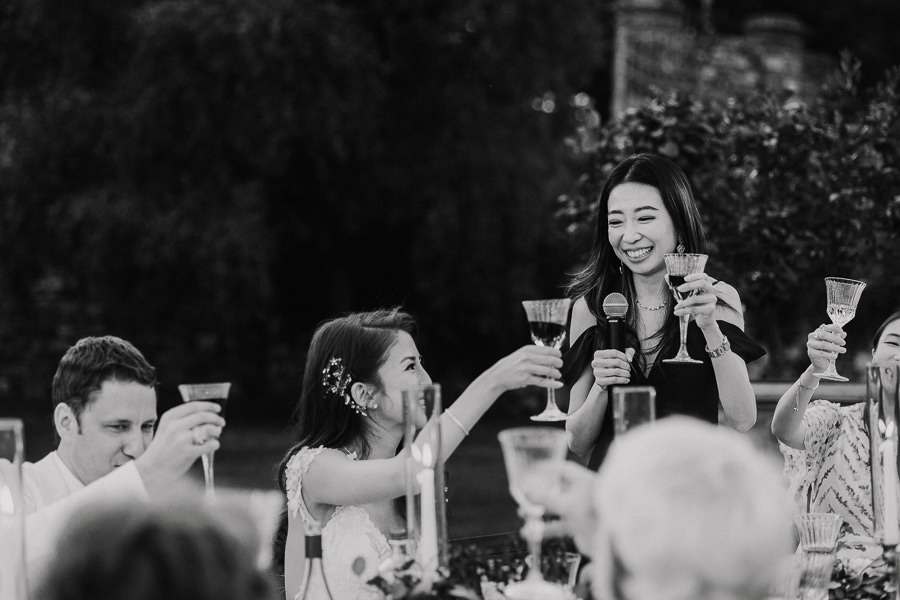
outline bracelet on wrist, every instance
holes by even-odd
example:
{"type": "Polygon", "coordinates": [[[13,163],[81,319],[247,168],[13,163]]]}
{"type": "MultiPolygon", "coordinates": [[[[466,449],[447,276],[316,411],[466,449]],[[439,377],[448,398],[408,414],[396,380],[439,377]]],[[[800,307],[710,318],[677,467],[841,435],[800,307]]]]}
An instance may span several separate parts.
{"type": "Polygon", "coordinates": [[[717,358],[725,354],[731,350],[730,342],[726,336],[722,335],[722,341],[719,346],[714,349],[710,349],[708,345],[705,346],[705,350],[711,358],[717,358]]]}
{"type": "Polygon", "coordinates": [[[793,409],[795,411],[799,411],[800,395],[800,390],[801,388],[809,391],[813,391],[819,387],[819,382],[818,380],[814,386],[808,386],[803,383],[799,378],[797,381],[797,386],[795,397],[795,405],[793,409]]]}
{"type": "Polygon", "coordinates": [[[448,409],[443,412],[450,418],[450,420],[454,423],[460,428],[466,438],[470,434],[470,430],[464,426],[462,422],[448,409]]]}

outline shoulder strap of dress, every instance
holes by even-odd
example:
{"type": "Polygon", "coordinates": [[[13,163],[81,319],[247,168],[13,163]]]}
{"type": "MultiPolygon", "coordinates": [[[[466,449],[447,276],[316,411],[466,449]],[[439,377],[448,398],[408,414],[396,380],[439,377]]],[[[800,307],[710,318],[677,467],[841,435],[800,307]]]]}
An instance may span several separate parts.
{"type": "Polygon", "coordinates": [[[305,524],[314,525],[318,524],[317,520],[312,516],[302,497],[302,477],[306,472],[312,462],[320,453],[326,449],[323,445],[316,448],[301,448],[288,462],[285,473],[287,507],[290,514],[294,518],[299,514],[305,524]]]}

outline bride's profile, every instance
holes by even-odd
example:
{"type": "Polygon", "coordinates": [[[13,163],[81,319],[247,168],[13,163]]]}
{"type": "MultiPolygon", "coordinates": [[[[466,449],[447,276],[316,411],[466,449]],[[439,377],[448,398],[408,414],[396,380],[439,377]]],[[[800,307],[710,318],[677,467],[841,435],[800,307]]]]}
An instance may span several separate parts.
{"type": "MultiPolygon", "coordinates": [[[[287,532],[284,550],[285,598],[292,600],[300,593],[305,555],[304,532],[321,533],[325,577],[334,600],[381,597],[381,593],[364,583],[376,574],[377,565],[389,556],[388,533],[405,525],[394,500],[405,493],[403,455],[398,453],[403,437],[402,389],[431,383],[414,340],[415,319],[398,309],[350,314],[321,323],[313,335],[306,360],[301,396],[296,407],[297,441],[286,454],[279,468],[279,484],[287,500],[287,532]]],[[[441,416],[441,458],[445,461],[486,411],[504,391],[531,385],[559,388],[561,357],[556,349],[526,345],[503,358],[477,377],[441,416]]],[[[313,590],[313,598],[322,597],[322,590],[313,590]]]]}

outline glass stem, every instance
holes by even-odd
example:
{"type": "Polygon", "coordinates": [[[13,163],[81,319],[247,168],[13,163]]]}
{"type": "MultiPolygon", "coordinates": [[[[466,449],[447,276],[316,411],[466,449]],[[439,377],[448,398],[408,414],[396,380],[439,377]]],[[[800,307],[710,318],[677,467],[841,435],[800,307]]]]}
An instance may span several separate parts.
{"type": "Polygon", "coordinates": [[[214,497],[214,453],[212,452],[207,454],[202,455],[201,459],[204,472],[205,487],[207,498],[211,498],[214,497]]]}
{"type": "Polygon", "coordinates": [[[527,539],[529,546],[529,550],[531,557],[531,566],[526,577],[526,581],[534,582],[544,580],[541,572],[542,561],[541,554],[544,524],[541,518],[529,517],[526,526],[527,539]]]}
{"type": "Polygon", "coordinates": [[[558,407],[556,403],[555,396],[555,390],[552,388],[547,388],[547,405],[545,410],[550,411],[555,409],[558,410],[558,407]]]}
{"type": "Polygon", "coordinates": [[[689,320],[689,315],[683,315],[679,317],[680,341],[679,355],[687,353],[686,346],[687,331],[689,320]]]}

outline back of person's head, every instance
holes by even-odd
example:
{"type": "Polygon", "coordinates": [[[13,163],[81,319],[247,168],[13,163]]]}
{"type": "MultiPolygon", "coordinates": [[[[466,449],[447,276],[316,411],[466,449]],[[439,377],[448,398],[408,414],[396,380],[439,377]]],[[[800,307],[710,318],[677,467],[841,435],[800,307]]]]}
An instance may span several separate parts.
{"type": "Polygon", "coordinates": [[[723,427],[718,427],[685,417],[673,417],[634,429],[614,443],[598,475],[594,496],[599,519],[596,541],[594,583],[597,597],[619,600],[693,600],[732,599],[753,600],[765,596],[778,563],[790,552],[790,511],[781,474],[774,460],[757,450],[746,437],[723,427]]]}
{"type": "Polygon", "coordinates": [[[98,505],[70,525],[61,538],[56,559],[37,587],[36,600],[259,600],[273,598],[271,582],[256,568],[254,545],[248,542],[245,534],[252,526],[247,515],[231,512],[223,513],[198,501],[173,501],[158,505],[140,504],[120,504],[98,505]],[[247,523],[235,523],[244,519],[247,523]]]}
{"type": "Polygon", "coordinates": [[[60,361],[52,382],[52,399],[54,407],[62,403],[68,404],[77,419],[90,402],[93,393],[99,391],[106,381],[117,381],[123,383],[136,383],[152,387],[156,385],[156,370],[132,344],[115,336],[83,337],[66,352],[60,361]]]}

